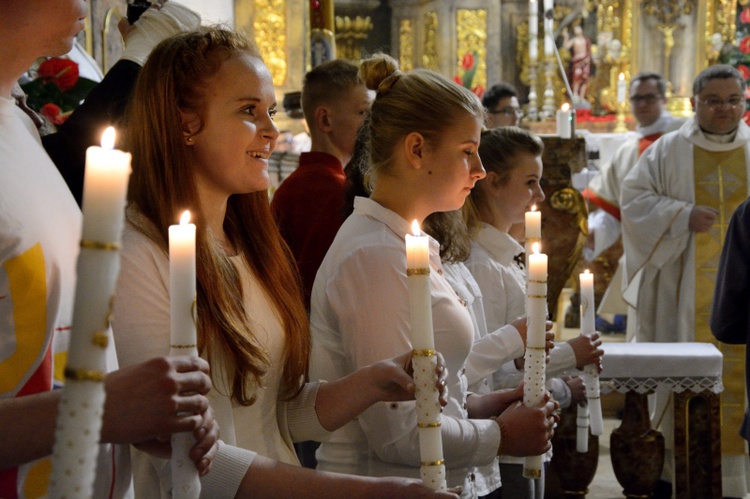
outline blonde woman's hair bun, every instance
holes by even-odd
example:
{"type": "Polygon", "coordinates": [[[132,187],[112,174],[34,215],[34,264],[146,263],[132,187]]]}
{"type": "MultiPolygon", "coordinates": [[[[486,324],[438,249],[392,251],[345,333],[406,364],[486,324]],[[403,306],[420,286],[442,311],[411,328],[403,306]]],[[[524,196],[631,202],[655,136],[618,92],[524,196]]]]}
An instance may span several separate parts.
{"type": "Polygon", "coordinates": [[[384,93],[388,92],[403,74],[399,69],[398,62],[393,58],[386,54],[378,53],[363,61],[360,67],[359,72],[360,77],[368,89],[377,91],[379,93],[384,93]]]}

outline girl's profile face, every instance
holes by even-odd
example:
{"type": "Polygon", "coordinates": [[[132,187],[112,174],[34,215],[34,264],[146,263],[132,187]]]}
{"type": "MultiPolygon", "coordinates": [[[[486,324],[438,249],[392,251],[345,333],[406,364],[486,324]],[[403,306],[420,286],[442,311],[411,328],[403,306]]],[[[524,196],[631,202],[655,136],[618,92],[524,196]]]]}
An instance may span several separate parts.
{"type": "Polygon", "coordinates": [[[542,174],[542,158],[529,153],[521,152],[512,159],[514,167],[510,172],[507,182],[498,186],[492,201],[495,205],[496,216],[502,218],[503,225],[507,225],[509,231],[512,224],[525,222],[525,212],[530,210],[531,206],[544,200],[545,196],[540,185],[542,174]]]}
{"type": "Polygon", "coordinates": [[[486,173],[477,152],[481,135],[482,123],[482,118],[473,116],[466,112],[461,118],[457,119],[455,125],[445,130],[433,146],[427,149],[427,158],[425,165],[431,173],[428,177],[428,185],[424,186],[432,193],[433,205],[432,212],[457,210],[461,208],[477,181],[485,177],[486,173]]]}
{"type": "MultiPolygon", "coordinates": [[[[244,194],[264,190],[269,186],[268,159],[275,147],[279,132],[273,121],[276,110],[276,101],[270,72],[260,59],[246,53],[235,53],[223,63],[215,76],[209,80],[204,90],[205,102],[202,130],[193,136],[193,149],[197,160],[196,179],[201,194],[219,202],[234,194],[244,194]]],[[[188,115],[185,122],[191,123],[188,115]]]]}

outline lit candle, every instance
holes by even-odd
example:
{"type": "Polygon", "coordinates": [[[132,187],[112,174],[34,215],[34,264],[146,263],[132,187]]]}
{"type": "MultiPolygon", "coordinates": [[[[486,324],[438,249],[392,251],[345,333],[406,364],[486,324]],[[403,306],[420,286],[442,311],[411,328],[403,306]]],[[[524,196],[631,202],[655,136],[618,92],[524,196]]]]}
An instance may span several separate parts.
{"type": "Polygon", "coordinates": [[[171,225],[168,230],[169,236],[170,297],[170,309],[171,355],[190,355],[197,356],[197,340],[195,318],[196,282],[196,225],[189,223],[191,212],[185,211],[181,217],[179,225],[171,225]]]}
{"type": "MultiPolygon", "coordinates": [[[[190,223],[190,213],[186,210],[181,217],[179,225],[171,225],[168,230],[169,242],[170,292],[170,356],[197,356],[196,309],[196,226],[190,223]]],[[[189,451],[196,442],[192,432],[174,433],[171,438],[172,450],[171,463],[173,490],[173,497],[183,499],[199,498],[201,489],[198,472],[189,456],[189,451]]]]}
{"type": "Polygon", "coordinates": [[[83,219],[73,315],[67,362],[64,373],[66,380],[59,406],[53,452],[53,468],[50,485],[51,497],[92,497],[105,396],[104,381],[107,370],[107,350],[112,341],[109,327],[110,307],[119,271],[119,250],[124,218],[125,201],[130,168],[131,155],[114,149],[115,131],[110,127],[103,134],[101,147],[94,146],[87,148],[82,211],[83,219]]]}
{"type": "MultiPolygon", "coordinates": [[[[533,252],[529,257],[529,265],[527,295],[527,340],[524,367],[524,404],[528,407],[538,407],[544,400],[546,377],[546,353],[545,349],[547,304],[547,280],[548,260],[547,255],[540,253],[541,244],[533,243],[533,252]]],[[[542,462],[542,455],[527,457],[524,462],[523,475],[528,478],[541,478],[542,462]]]]}
{"type": "Polygon", "coordinates": [[[530,0],[529,5],[529,58],[531,64],[536,64],[538,57],[538,4],[537,0],[530,0]]]}
{"type": "Polygon", "coordinates": [[[525,213],[525,250],[526,260],[525,262],[527,270],[529,267],[529,257],[532,252],[532,245],[535,243],[541,243],[541,212],[537,210],[535,203],[531,208],[531,210],[525,213]]]}
{"type": "MultiPolygon", "coordinates": [[[[601,406],[599,380],[598,367],[595,363],[584,366],[584,379],[586,387],[587,401],[591,433],[594,435],[603,435],[603,420],[601,406]]],[[[579,275],[580,289],[580,314],[581,334],[589,334],[595,332],[595,310],[594,287],[594,275],[587,269],[579,275]]]]}
{"type": "Polygon", "coordinates": [[[413,355],[413,367],[416,392],[417,419],[421,460],[420,475],[424,484],[434,490],[447,490],[442,444],[439,392],[435,385],[437,361],[433,334],[429,255],[429,237],[422,235],[416,219],[412,225],[413,235],[406,234],[407,281],[408,285],[413,355]]]}
{"type": "Polygon", "coordinates": [[[617,85],[617,102],[620,104],[624,104],[626,101],[627,87],[624,73],[621,72],[619,75],[617,85]]]}
{"type": "MultiPolygon", "coordinates": [[[[532,205],[531,210],[525,213],[525,236],[526,240],[538,240],[541,239],[541,212],[537,210],[536,204],[532,205]]],[[[538,241],[531,241],[534,242],[538,241]]]]}
{"type": "Polygon", "coordinates": [[[557,132],[560,137],[564,139],[570,139],[572,135],[572,130],[571,119],[572,115],[569,103],[563,103],[560,109],[557,113],[557,132]]]}

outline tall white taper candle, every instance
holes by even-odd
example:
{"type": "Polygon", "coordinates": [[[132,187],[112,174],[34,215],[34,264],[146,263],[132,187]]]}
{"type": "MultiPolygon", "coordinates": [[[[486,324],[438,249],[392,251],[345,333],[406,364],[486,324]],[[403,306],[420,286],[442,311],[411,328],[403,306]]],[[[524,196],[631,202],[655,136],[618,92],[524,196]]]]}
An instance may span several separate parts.
{"type": "MultiPolygon", "coordinates": [[[[591,430],[592,435],[603,435],[603,419],[601,407],[598,366],[594,364],[589,364],[584,367],[584,377],[591,430]]],[[[581,296],[580,305],[581,334],[589,334],[595,332],[595,310],[594,287],[594,275],[587,269],[579,275],[580,283],[580,292],[581,296]]]]}
{"type": "Polygon", "coordinates": [[[64,372],[66,380],[58,411],[52,462],[53,467],[50,485],[50,498],[87,498],[92,497],[105,397],[104,382],[107,370],[107,348],[111,340],[109,321],[112,300],[120,266],[119,250],[124,219],[125,200],[130,169],[131,155],[114,149],[115,131],[109,126],[102,138],[102,147],[88,147],[86,154],[83,200],[83,222],[80,253],[78,257],[75,301],[67,364],[64,372]]]}
{"type": "MultiPolygon", "coordinates": [[[[196,225],[189,223],[190,213],[186,210],[181,217],[180,224],[169,226],[170,308],[170,356],[198,356],[196,324],[197,317],[196,298],[196,225]]],[[[172,497],[178,499],[196,499],[200,496],[201,486],[197,470],[188,453],[196,442],[192,432],[173,433],[171,441],[172,447],[171,467],[172,475],[172,497]]]]}
{"type": "Polygon", "coordinates": [[[446,490],[446,476],[443,456],[439,394],[436,384],[436,375],[437,358],[434,344],[431,301],[429,251],[429,237],[420,233],[419,225],[415,219],[412,225],[413,235],[406,234],[407,275],[412,341],[414,378],[416,390],[417,419],[421,460],[420,475],[424,484],[434,490],[446,490]]]}
{"type": "MultiPolygon", "coordinates": [[[[527,343],[525,355],[524,374],[524,404],[528,407],[537,407],[543,403],[545,391],[546,377],[546,353],[545,349],[547,302],[547,279],[548,259],[546,254],[540,253],[541,244],[533,243],[533,252],[529,257],[529,265],[527,295],[527,343]]],[[[542,466],[542,455],[526,457],[522,475],[527,478],[541,478],[542,466]]]]}

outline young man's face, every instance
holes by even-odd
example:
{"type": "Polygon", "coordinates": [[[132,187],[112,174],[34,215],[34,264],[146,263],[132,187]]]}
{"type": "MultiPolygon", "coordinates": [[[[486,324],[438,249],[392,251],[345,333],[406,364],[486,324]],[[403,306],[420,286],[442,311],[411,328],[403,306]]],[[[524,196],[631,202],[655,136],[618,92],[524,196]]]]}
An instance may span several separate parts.
{"type": "Polygon", "coordinates": [[[505,97],[500,99],[495,107],[487,110],[487,128],[493,128],[501,126],[518,126],[520,119],[523,115],[517,97],[505,97]]]}
{"type": "Polygon", "coordinates": [[[354,86],[346,93],[337,97],[335,101],[328,106],[329,135],[334,145],[347,156],[351,156],[353,152],[357,134],[370,110],[374,96],[374,92],[368,90],[363,83],[354,86]]]}

